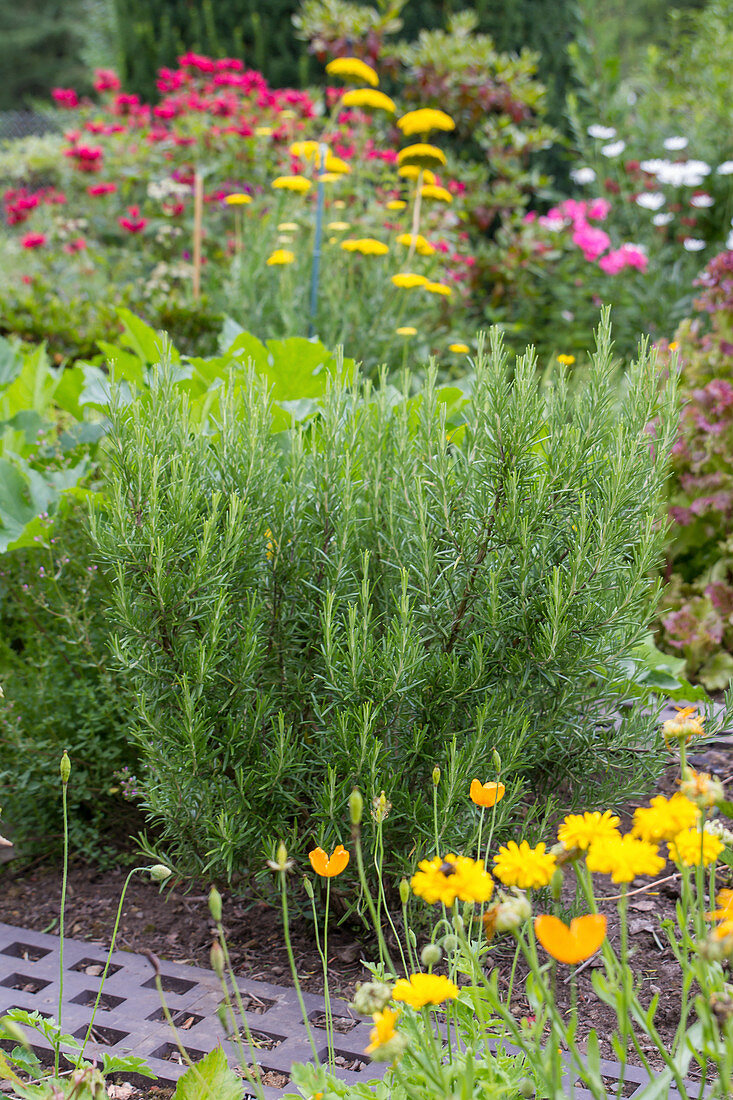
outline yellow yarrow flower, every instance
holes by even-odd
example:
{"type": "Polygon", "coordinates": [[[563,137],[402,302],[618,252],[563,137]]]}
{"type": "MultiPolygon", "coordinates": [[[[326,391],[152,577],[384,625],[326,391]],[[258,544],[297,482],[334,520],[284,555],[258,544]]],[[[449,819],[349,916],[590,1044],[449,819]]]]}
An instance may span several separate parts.
{"type": "Polygon", "coordinates": [[[254,132],[256,136],[264,137],[271,136],[273,131],[271,127],[265,126],[257,126],[254,132]]]}
{"type": "Polygon", "coordinates": [[[557,356],[557,361],[561,364],[567,366],[574,364],[575,360],[575,356],[563,353],[562,353],[557,356]]]}
{"type": "Polygon", "coordinates": [[[351,169],[348,163],[341,158],[329,153],[325,160],[324,169],[327,174],[333,174],[344,175],[350,173],[351,169]]]}
{"type": "Polygon", "coordinates": [[[425,276],[414,273],[399,273],[391,277],[391,281],[395,286],[407,289],[426,286],[428,280],[425,276]]]}
{"type": "Polygon", "coordinates": [[[341,98],[342,106],[364,109],[383,110],[392,114],[396,113],[396,106],[393,100],[385,94],[371,88],[355,89],[345,92],[341,98]]]}
{"type": "Polygon", "coordinates": [[[319,154],[319,142],[312,140],[303,140],[291,144],[289,148],[289,153],[294,157],[310,160],[315,160],[319,154]]]}
{"type": "Polygon", "coordinates": [[[421,194],[422,198],[429,199],[446,203],[453,203],[453,196],[447,189],[441,186],[433,184],[426,184],[421,189],[421,194]]]}
{"type": "Polygon", "coordinates": [[[630,882],[639,875],[655,875],[665,867],[665,859],[659,855],[657,846],[630,834],[614,836],[609,836],[591,844],[586,857],[586,864],[589,870],[611,875],[612,881],[617,884],[630,882]]]}
{"type": "Polygon", "coordinates": [[[514,841],[509,841],[507,845],[500,848],[498,853],[494,858],[494,875],[506,886],[516,886],[523,890],[542,887],[548,885],[556,869],[556,857],[547,851],[544,842],[532,849],[527,841],[523,840],[519,845],[514,841]]]}
{"type": "Polygon", "coordinates": [[[464,354],[469,352],[471,350],[467,344],[458,342],[459,343],[453,343],[449,345],[448,350],[453,353],[458,354],[464,354]]]}
{"type": "Polygon", "coordinates": [[[702,832],[696,828],[689,828],[676,836],[668,845],[670,858],[683,865],[689,867],[700,865],[706,867],[715,862],[725,847],[720,838],[706,831],[702,832]]]}
{"type": "Polygon", "coordinates": [[[574,848],[585,850],[595,841],[602,841],[609,837],[617,836],[620,819],[609,811],[599,812],[599,811],[585,813],[581,815],[568,815],[558,829],[558,839],[561,845],[567,850],[574,848]]]}
{"type": "Polygon", "coordinates": [[[345,174],[341,172],[324,172],[318,176],[318,181],[325,183],[332,183],[340,181],[345,174]]]}
{"type": "Polygon", "coordinates": [[[439,856],[420,862],[417,871],[411,880],[411,886],[414,894],[430,904],[440,902],[450,907],[456,899],[466,902],[484,902],[489,900],[493,891],[493,880],[485,869],[482,860],[474,860],[468,857],[449,854],[443,859],[439,856]]]}
{"type": "Polygon", "coordinates": [[[343,221],[334,221],[328,223],[327,226],[328,229],[334,232],[343,232],[348,230],[351,228],[350,223],[343,221]]]}
{"type": "Polygon", "coordinates": [[[423,108],[408,112],[397,121],[397,126],[407,138],[415,134],[426,135],[433,130],[450,131],[455,130],[455,122],[449,115],[441,110],[430,108],[423,108]]]}
{"type": "Polygon", "coordinates": [[[397,335],[408,337],[412,336],[417,335],[417,328],[410,326],[399,326],[395,331],[397,335]]]}
{"type": "Polygon", "coordinates": [[[311,181],[304,177],[299,175],[278,176],[272,181],[271,186],[276,189],[288,190],[293,192],[304,193],[308,192],[312,186],[311,181]]]}
{"type": "Polygon", "coordinates": [[[396,200],[391,200],[386,203],[386,208],[389,210],[393,210],[397,211],[402,210],[406,208],[407,204],[404,200],[394,199],[396,200]]]}
{"type": "Polygon", "coordinates": [[[393,989],[392,996],[395,1001],[405,1003],[417,1010],[429,1005],[437,1005],[449,1000],[457,998],[460,993],[457,985],[444,976],[425,973],[410,974],[409,979],[398,979],[393,989]]]}
{"type": "Polygon", "coordinates": [[[277,249],[268,258],[266,262],[268,266],[281,266],[288,265],[294,262],[295,258],[295,254],[291,251],[284,249],[277,249]]]}
{"type": "Polygon", "coordinates": [[[427,281],[424,286],[424,289],[431,293],[448,297],[452,295],[452,288],[445,284],[438,282],[433,282],[427,281]]]}
{"type": "Polygon", "coordinates": [[[291,222],[284,222],[277,225],[278,232],[296,232],[300,229],[297,223],[291,222]]]}
{"type": "MultiPolygon", "coordinates": [[[[420,168],[416,166],[408,164],[398,169],[398,175],[403,178],[416,181],[420,173],[420,168]]],[[[427,185],[431,185],[435,184],[436,180],[435,174],[428,169],[423,169],[423,182],[427,185]]]]}
{"type": "Polygon", "coordinates": [[[699,810],[697,805],[680,792],[676,792],[668,799],[660,795],[652,799],[649,807],[640,807],[635,810],[632,829],[632,834],[650,842],[667,841],[674,839],[679,833],[695,825],[699,817],[699,810]]]}
{"type": "Polygon", "coordinates": [[[371,238],[362,238],[358,239],[348,239],[341,242],[341,247],[344,251],[357,252],[363,255],[386,255],[389,251],[389,247],[381,241],[371,238]]]}
{"type": "Polygon", "coordinates": [[[251,203],[252,199],[248,194],[242,193],[235,193],[227,196],[224,201],[228,205],[245,205],[251,203]]]}
{"type": "Polygon", "coordinates": [[[398,243],[408,247],[414,246],[415,250],[421,255],[426,256],[434,254],[436,250],[427,240],[422,234],[401,233],[396,239],[398,243]]]}
{"type": "Polygon", "coordinates": [[[433,168],[446,165],[446,158],[442,150],[431,144],[419,143],[408,146],[398,153],[398,167],[411,166],[419,168],[433,168]]]}
{"type": "Polygon", "coordinates": [[[333,60],[326,65],[327,75],[368,84],[372,87],[378,87],[379,79],[375,70],[363,60],[353,57],[341,57],[333,60]]]}

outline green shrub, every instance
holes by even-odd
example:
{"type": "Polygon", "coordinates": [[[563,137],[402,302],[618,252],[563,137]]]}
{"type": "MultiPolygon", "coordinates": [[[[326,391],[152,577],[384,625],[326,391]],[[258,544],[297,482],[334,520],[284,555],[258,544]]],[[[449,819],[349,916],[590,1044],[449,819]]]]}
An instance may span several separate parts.
{"type": "Polygon", "coordinates": [[[120,390],[111,410],[109,504],[93,517],[93,536],[115,579],[115,655],[139,694],[133,733],[148,769],[142,783],[143,801],[169,855],[180,868],[235,879],[260,865],[262,850],[280,836],[330,845],[337,839],[347,797],[354,783],[372,800],[384,789],[392,808],[386,827],[392,870],[432,841],[431,775],[436,764],[444,770],[437,794],[440,850],[463,845],[476,820],[466,796],[470,779],[494,775],[493,750],[500,752],[507,791],[498,815],[542,813],[553,790],[566,805],[579,796],[601,799],[639,781],[640,756],[628,744],[649,736],[650,723],[637,715],[617,729],[603,720],[617,700],[620,662],[644,631],[654,594],[647,579],[663,544],[658,505],[673,428],[673,401],[660,393],[654,358],[644,352],[630,369],[623,402],[615,403],[609,331],[605,324],[590,382],[572,399],[562,378],[547,396],[538,386],[531,353],[510,368],[496,330],[467,387],[438,388],[433,370],[423,385],[405,373],[399,390],[384,381],[375,389],[359,375],[332,381],[316,417],[274,434],[271,407],[259,378],[251,371],[211,393],[212,419],[201,422],[178,372],[163,364],[147,393],[131,404],[120,390]],[[657,416],[654,447],[644,426],[657,416]]]}
{"type": "Polygon", "coordinates": [[[61,801],[58,795],[58,763],[65,748],[74,764],[74,782],[69,788],[70,827],[76,852],[102,862],[110,855],[110,835],[116,831],[126,838],[136,819],[121,797],[113,795],[114,771],[136,763],[136,754],[125,733],[133,702],[122,678],[109,669],[108,626],[104,610],[111,599],[109,580],[94,563],[82,507],[66,506],[47,543],[4,554],[0,570],[0,663],[5,699],[0,710],[0,800],[19,847],[37,854],[60,849],[62,837],[61,801]]]}

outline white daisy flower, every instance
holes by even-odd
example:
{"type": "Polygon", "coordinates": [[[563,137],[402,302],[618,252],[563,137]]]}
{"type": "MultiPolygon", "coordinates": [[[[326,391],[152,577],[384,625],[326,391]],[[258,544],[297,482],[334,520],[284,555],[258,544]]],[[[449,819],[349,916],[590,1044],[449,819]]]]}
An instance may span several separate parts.
{"type": "Polygon", "coordinates": [[[600,151],[605,157],[610,158],[616,157],[622,153],[626,147],[626,143],[622,140],[617,141],[601,147],[600,151]]]}
{"type": "Polygon", "coordinates": [[[683,247],[690,252],[696,252],[706,248],[706,243],[703,239],[689,238],[685,238],[683,242],[683,247]]]}
{"type": "Polygon", "coordinates": [[[698,208],[706,208],[711,207],[714,203],[713,197],[706,193],[700,193],[702,194],[693,195],[690,201],[691,206],[698,208]]]}
{"type": "Polygon", "coordinates": [[[663,212],[655,215],[652,219],[652,223],[656,226],[663,226],[668,224],[673,221],[673,214],[668,212],[663,212]]]}
{"type": "Polygon", "coordinates": [[[729,160],[720,164],[717,169],[717,174],[724,175],[728,175],[733,174],[733,160],[729,160]]]}
{"type": "Polygon", "coordinates": [[[665,139],[663,143],[665,149],[672,151],[680,151],[686,148],[688,144],[688,139],[683,136],[672,136],[665,139]]]}
{"type": "Polygon", "coordinates": [[[570,175],[571,179],[576,183],[580,185],[584,185],[593,182],[596,178],[596,173],[592,168],[587,166],[571,170],[570,175]]]}
{"type": "Polygon", "coordinates": [[[588,136],[601,140],[612,140],[616,135],[616,129],[612,127],[606,127],[597,124],[593,124],[587,128],[588,136]]]}
{"type": "Polygon", "coordinates": [[[665,195],[660,192],[646,192],[638,194],[635,201],[637,205],[649,210],[658,210],[665,204],[665,195]]]}

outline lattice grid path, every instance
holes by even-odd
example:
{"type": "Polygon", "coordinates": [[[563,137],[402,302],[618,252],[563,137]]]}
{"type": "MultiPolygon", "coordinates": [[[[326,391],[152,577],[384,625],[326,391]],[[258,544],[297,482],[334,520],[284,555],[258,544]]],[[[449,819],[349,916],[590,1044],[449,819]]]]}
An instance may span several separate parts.
{"type": "MultiPolygon", "coordinates": [[[[90,1057],[106,1053],[143,1057],[162,1084],[174,1084],[187,1067],[175,1060],[180,1056],[162,1011],[150,962],[143,956],[117,950],[113,955],[93,1031],[97,1040],[86,1048],[90,1057]]],[[[295,990],[238,977],[247,1022],[262,1054],[257,1060],[264,1081],[263,1090],[267,1100],[276,1100],[294,1089],[289,1080],[293,1062],[308,1062],[312,1054],[295,990]]],[[[59,938],[0,923],[0,1014],[14,1007],[57,1017],[59,989],[59,938]]],[[[231,1039],[223,1038],[217,1010],[224,996],[214,972],[185,964],[161,962],[161,978],[169,1011],[194,1062],[220,1043],[233,1067],[238,1065],[237,1047],[231,1039]]],[[[91,1017],[107,953],[102,945],[64,939],[64,990],[62,1020],[63,1030],[83,1039],[91,1017]]],[[[354,1017],[345,1001],[331,1002],[335,1019],[337,1075],[347,1083],[367,1081],[384,1074],[385,1065],[370,1063],[364,1052],[371,1027],[354,1017]]],[[[305,993],[304,1000],[320,1059],[327,1059],[323,998],[305,993]]],[[[625,1100],[639,1095],[650,1080],[641,1068],[626,1066],[622,1095],[625,1100]]],[[[621,1071],[619,1063],[601,1062],[609,1096],[617,1096],[621,1071]]],[[[566,1061],[566,1095],[573,1100],[592,1100],[592,1094],[578,1085],[566,1061]]],[[[51,1046],[34,1034],[32,1043],[41,1059],[48,1058],[51,1046]]],[[[663,1100],[681,1100],[678,1091],[671,1086],[663,1100]]],[[[690,1082],[687,1095],[698,1097],[698,1087],[690,1082]]],[[[133,1075],[125,1074],[123,1079],[142,1084],[133,1075]]]]}

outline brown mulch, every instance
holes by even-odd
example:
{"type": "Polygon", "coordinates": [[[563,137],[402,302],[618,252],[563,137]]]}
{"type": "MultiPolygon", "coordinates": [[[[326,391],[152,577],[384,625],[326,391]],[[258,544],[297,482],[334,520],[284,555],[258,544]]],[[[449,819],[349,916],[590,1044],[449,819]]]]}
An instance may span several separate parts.
{"type": "MultiPolygon", "coordinates": [[[[214,924],[209,914],[207,890],[200,885],[189,891],[179,885],[162,893],[142,876],[134,877],[129,887],[116,946],[135,952],[151,950],[162,959],[208,967],[214,924]]],[[[679,893],[678,883],[672,880],[631,897],[629,930],[635,978],[642,983],[644,1003],[661,994],[656,1023],[662,1038],[671,1041],[679,1020],[681,988],[679,969],[659,927],[660,919],[673,918],[679,893]]],[[[241,976],[282,985],[290,985],[290,970],[283,941],[281,911],[263,902],[224,893],[223,914],[233,968],[241,976]]],[[[17,860],[0,866],[0,921],[39,931],[57,933],[60,890],[60,868],[44,866],[27,868],[17,860]]],[[[83,865],[71,867],[66,912],[66,932],[70,937],[108,943],[126,871],[122,870],[101,871],[83,865]]],[[[329,931],[329,982],[332,994],[350,999],[358,982],[368,977],[359,960],[374,957],[372,945],[353,927],[333,926],[329,931]]],[[[577,976],[580,1039],[596,1028],[603,1057],[616,1060],[608,1038],[615,1024],[615,1015],[597,998],[592,985],[592,970],[601,963],[595,960],[577,976]]],[[[304,990],[322,993],[322,971],[309,920],[296,916],[290,929],[297,968],[304,990]]],[[[692,759],[692,765],[727,779],[733,772],[733,750],[727,746],[699,751],[692,759]]],[[[172,1091],[161,1086],[152,1086],[120,1096],[120,1100],[168,1100],[172,1091]]],[[[507,989],[512,953],[501,946],[491,955],[503,988],[507,989]]],[[[519,969],[511,1008],[518,1018],[531,1012],[522,994],[522,973],[519,969]]],[[[570,989],[561,966],[558,971],[557,1001],[569,1011],[570,989]]],[[[614,901],[600,907],[608,915],[610,940],[618,948],[618,932],[614,901]]],[[[677,771],[670,766],[654,793],[670,794],[676,787],[677,771]]],[[[617,894],[617,888],[601,876],[595,882],[603,896],[617,894]]],[[[573,876],[566,876],[568,913],[574,898],[573,876]]],[[[622,827],[628,826],[634,804],[622,810],[622,827]]],[[[646,1051],[653,1066],[659,1064],[650,1048],[646,1051]]],[[[648,880],[639,880],[631,888],[649,886],[648,880]]]]}

